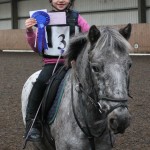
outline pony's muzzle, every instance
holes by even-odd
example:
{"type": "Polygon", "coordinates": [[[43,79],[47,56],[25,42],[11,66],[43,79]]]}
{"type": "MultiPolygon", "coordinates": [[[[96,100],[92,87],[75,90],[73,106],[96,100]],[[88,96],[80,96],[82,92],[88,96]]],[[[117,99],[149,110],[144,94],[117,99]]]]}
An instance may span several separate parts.
{"type": "Polygon", "coordinates": [[[114,132],[114,134],[118,134],[119,133],[123,134],[125,132],[126,128],[128,128],[130,124],[131,118],[131,116],[127,110],[123,110],[121,111],[122,113],[119,112],[118,114],[117,111],[111,113],[108,118],[108,125],[110,130],[114,132]]]}

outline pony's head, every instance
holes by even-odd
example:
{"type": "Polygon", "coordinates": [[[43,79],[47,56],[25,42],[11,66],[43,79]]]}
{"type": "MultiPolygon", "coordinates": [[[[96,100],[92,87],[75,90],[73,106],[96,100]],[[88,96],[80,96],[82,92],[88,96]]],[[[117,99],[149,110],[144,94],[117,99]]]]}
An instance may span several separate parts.
{"type": "Polygon", "coordinates": [[[89,59],[91,71],[92,79],[94,83],[95,87],[94,87],[98,94],[99,103],[102,108],[102,112],[103,110],[107,115],[108,113],[108,127],[116,133],[123,133],[125,129],[129,126],[130,120],[130,115],[127,108],[127,102],[129,89],[129,71],[132,62],[129,56],[129,50],[131,50],[131,46],[130,45],[127,41],[129,39],[131,32],[131,24],[128,24],[125,28],[121,29],[118,31],[112,28],[104,27],[99,30],[94,26],[92,26],[89,32],[88,37],[91,46],[89,53],[89,59]]]}
{"type": "Polygon", "coordinates": [[[101,113],[100,116],[103,118],[107,119],[108,128],[115,133],[123,133],[130,123],[130,115],[128,111],[127,104],[129,88],[129,70],[131,66],[132,62],[130,57],[129,52],[132,48],[128,42],[131,32],[131,24],[129,24],[125,27],[120,29],[119,31],[113,28],[109,27],[103,27],[99,29],[95,26],[92,26],[87,34],[85,34],[75,37],[71,40],[69,50],[67,54],[67,65],[70,65],[71,60],[76,60],[76,64],[78,73],[80,77],[81,82],[85,88],[85,92],[99,105],[99,109],[101,113]]]}

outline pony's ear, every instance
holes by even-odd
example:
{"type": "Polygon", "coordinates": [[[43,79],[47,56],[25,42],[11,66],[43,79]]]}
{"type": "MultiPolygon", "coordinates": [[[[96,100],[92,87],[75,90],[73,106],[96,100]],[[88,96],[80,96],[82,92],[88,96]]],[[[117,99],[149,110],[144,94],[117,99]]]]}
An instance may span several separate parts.
{"type": "Polygon", "coordinates": [[[132,27],[130,23],[127,25],[127,26],[119,30],[119,32],[124,38],[128,40],[130,38],[132,27]]]}
{"type": "Polygon", "coordinates": [[[100,32],[96,26],[95,25],[91,26],[91,28],[89,30],[88,37],[91,43],[95,43],[99,38],[100,36],[100,32]]]}

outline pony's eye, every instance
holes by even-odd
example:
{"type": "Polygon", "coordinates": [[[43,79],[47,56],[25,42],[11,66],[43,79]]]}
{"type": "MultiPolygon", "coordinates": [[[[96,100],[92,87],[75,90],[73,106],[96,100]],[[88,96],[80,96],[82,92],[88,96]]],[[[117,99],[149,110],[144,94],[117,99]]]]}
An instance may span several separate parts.
{"type": "Polygon", "coordinates": [[[93,71],[95,72],[99,72],[100,71],[98,67],[96,66],[92,66],[93,71]]]}

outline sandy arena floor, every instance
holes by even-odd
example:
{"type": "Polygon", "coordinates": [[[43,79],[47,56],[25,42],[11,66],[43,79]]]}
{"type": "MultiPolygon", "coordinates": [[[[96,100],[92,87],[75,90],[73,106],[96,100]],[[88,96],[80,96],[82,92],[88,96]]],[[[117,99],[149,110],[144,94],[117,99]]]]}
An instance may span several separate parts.
{"type": "MultiPolygon", "coordinates": [[[[21,111],[21,102],[20,97],[22,88],[24,83],[29,76],[34,72],[40,69],[42,65],[42,60],[37,54],[31,53],[2,53],[1,51],[0,56],[0,115],[0,150],[22,150],[22,141],[23,143],[22,137],[24,133],[24,128],[22,120],[21,111]]],[[[132,115],[132,122],[130,127],[126,131],[124,135],[118,135],[115,145],[114,150],[149,150],[150,148],[150,88],[150,56],[132,56],[133,61],[133,65],[131,71],[131,75],[130,92],[134,99],[129,99],[129,109],[132,115]]]]}

